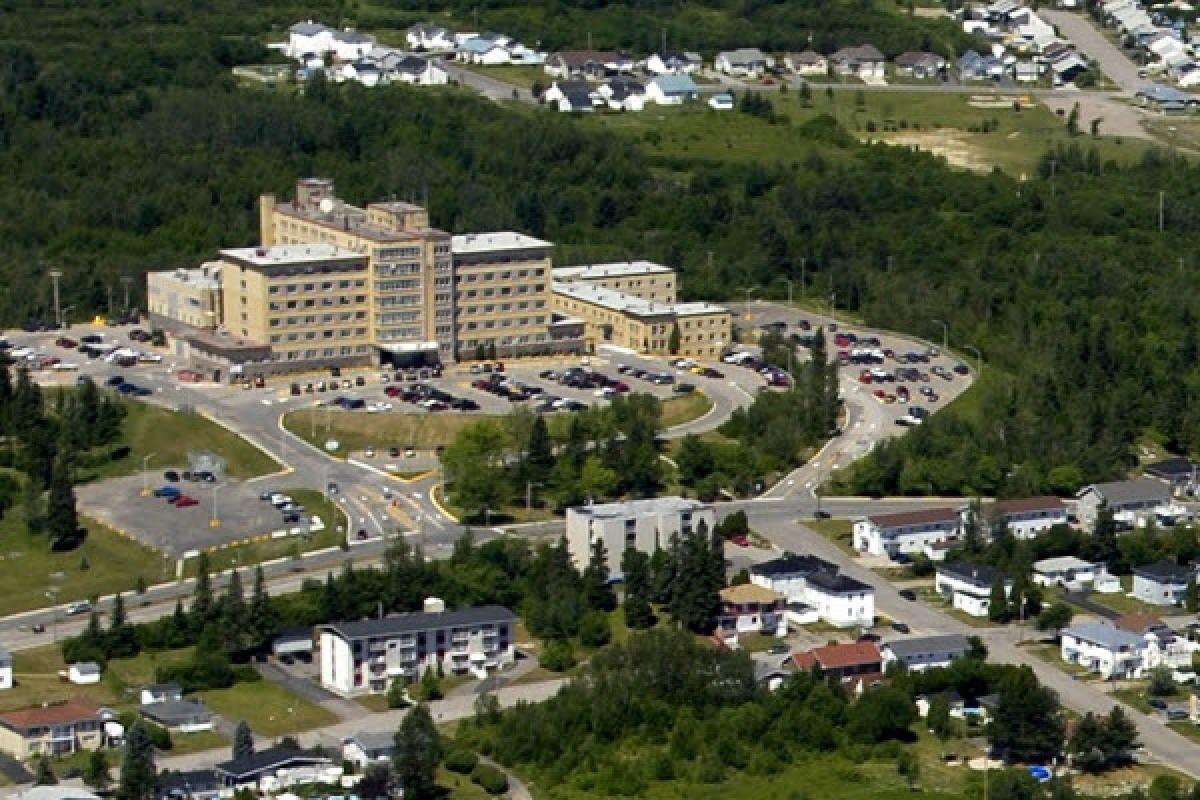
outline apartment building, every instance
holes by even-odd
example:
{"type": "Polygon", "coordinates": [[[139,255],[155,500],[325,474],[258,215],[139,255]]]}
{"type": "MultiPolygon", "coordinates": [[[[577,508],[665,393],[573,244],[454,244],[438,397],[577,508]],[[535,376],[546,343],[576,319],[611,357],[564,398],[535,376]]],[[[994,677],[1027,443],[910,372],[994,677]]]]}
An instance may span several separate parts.
{"type": "Polygon", "coordinates": [[[617,579],[622,578],[621,560],[627,548],[650,554],[660,548],[665,549],[674,535],[688,535],[703,521],[710,532],[716,526],[715,514],[711,506],[692,500],[675,496],[669,496],[624,502],[589,505],[569,508],[566,515],[566,540],[569,554],[576,568],[583,569],[589,563],[594,543],[600,541],[604,543],[610,577],[617,579]]]}
{"type": "Polygon", "coordinates": [[[370,322],[369,271],[367,257],[329,242],[220,250],[224,328],[236,337],[268,345],[275,361],[295,368],[370,362],[373,356],[370,322]]]}
{"type": "Polygon", "coordinates": [[[65,703],[17,710],[0,713],[0,752],[21,760],[38,755],[67,755],[84,750],[94,750],[103,746],[105,740],[104,721],[97,706],[73,701],[65,703]]]}
{"type": "Polygon", "coordinates": [[[637,261],[561,267],[552,270],[553,280],[561,282],[580,282],[620,292],[649,301],[672,304],[677,302],[677,280],[675,271],[670,267],[647,261],[637,261]]]}
{"type": "Polygon", "coordinates": [[[147,307],[151,323],[154,327],[173,332],[189,329],[216,329],[222,321],[220,262],[208,262],[195,269],[180,269],[152,272],[147,274],[147,307]]]}
{"type": "Polygon", "coordinates": [[[853,544],[856,551],[894,559],[899,554],[909,554],[921,552],[929,545],[936,545],[955,539],[961,528],[960,512],[952,508],[939,508],[926,510],[869,515],[855,520],[853,526],[853,544]]]}
{"type": "Polygon", "coordinates": [[[599,344],[608,344],[642,353],[657,355],[675,354],[689,357],[716,359],[731,341],[732,321],[729,311],[723,307],[707,303],[674,303],[658,302],[584,281],[563,282],[555,280],[553,284],[554,306],[557,311],[585,321],[585,346],[592,352],[599,344]],[[671,354],[671,337],[677,326],[680,334],[679,349],[671,354]]]}
{"type": "Polygon", "coordinates": [[[514,626],[517,616],[507,608],[491,605],[446,612],[440,599],[430,598],[425,602],[425,611],[367,620],[334,623],[318,627],[322,686],[344,695],[384,692],[395,679],[414,680],[429,669],[441,667],[446,674],[471,674],[482,679],[487,673],[515,663],[514,626]]]}
{"type": "Polygon", "coordinates": [[[478,348],[494,349],[500,357],[543,353],[554,349],[549,330],[551,322],[551,266],[552,244],[520,233],[506,231],[458,235],[451,238],[455,278],[455,329],[458,357],[471,358],[478,348]]]}

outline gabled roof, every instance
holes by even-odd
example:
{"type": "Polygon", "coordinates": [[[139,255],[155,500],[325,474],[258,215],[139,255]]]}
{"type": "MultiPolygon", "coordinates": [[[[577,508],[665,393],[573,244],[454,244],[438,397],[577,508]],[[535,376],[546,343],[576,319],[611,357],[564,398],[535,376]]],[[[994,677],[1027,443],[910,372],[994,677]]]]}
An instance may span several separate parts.
{"type": "Polygon", "coordinates": [[[656,86],[665,94],[685,94],[698,92],[698,87],[689,75],[683,74],[667,74],[655,77],[650,83],[656,86]]]}
{"type": "Polygon", "coordinates": [[[1073,556],[1058,557],[1043,559],[1033,563],[1032,568],[1034,572],[1046,573],[1055,572],[1064,572],[1069,570],[1080,571],[1089,571],[1097,569],[1098,565],[1073,556]]]}
{"type": "Polygon", "coordinates": [[[1164,560],[1152,564],[1134,567],[1132,571],[1134,575],[1160,583],[1186,583],[1195,576],[1196,572],[1193,568],[1184,567],[1169,561],[1164,560]]]}
{"type": "Polygon", "coordinates": [[[311,36],[332,30],[325,25],[320,23],[316,23],[310,20],[306,22],[297,22],[289,27],[289,32],[305,36],[311,36]]]}
{"type": "Polygon", "coordinates": [[[461,51],[483,54],[496,49],[504,49],[494,42],[494,41],[480,37],[475,37],[464,42],[457,48],[461,51]]]}
{"type": "Polygon", "coordinates": [[[938,55],[933,53],[921,51],[908,51],[895,57],[894,62],[898,67],[914,67],[923,64],[941,64],[945,62],[945,59],[938,55]]]}
{"type": "Polygon", "coordinates": [[[193,700],[172,700],[164,702],[140,705],[139,710],[140,714],[150,719],[167,725],[192,720],[199,718],[208,719],[212,718],[212,712],[201,702],[193,700]]]}
{"type": "Polygon", "coordinates": [[[765,62],[766,56],[762,51],[757,48],[740,48],[732,50],[719,52],[716,57],[722,58],[731,64],[737,64],[765,62]]]}
{"type": "Polygon", "coordinates": [[[1139,635],[1117,628],[1112,625],[1104,623],[1079,623],[1069,627],[1062,632],[1063,635],[1083,640],[1109,650],[1115,651],[1124,648],[1136,650],[1144,646],[1145,640],[1139,635]]]}
{"type": "Polygon", "coordinates": [[[1065,511],[1065,505],[1060,498],[1048,496],[1034,497],[1020,498],[996,502],[990,509],[992,514],[1006,514],[1023,513],[1033,511],[1065,511]]]}
{"type": "Polygon", "coordinates": [[[833,669],[881,663],[881,657],[878,647],[871,641],[827,645],[795,654],[793,659],[797,666],[803,669],[811,669],[815,664],[823,669],[833,669]]]}
{"type": "Polygon", "coordinates": [[[1187,457],[1175,457],[1147,465],[1144,469],[1145,473],[1159,478],[1176,478],[1191,477],[1200,471],[1200,466],[1187,457]]]}
{"type": "Polygon", "coordinates": [[[890,641],[883,644],[882,648],[889,651],[900,660],[904,661],[917,655],[932,654],[949,654],[954,657],[970,650],[970,644],[966,636],[962,634],[942,634],[922,637],[907,637],[890,641]]]}
{"type": "Polygon", "coordinates": [[[988,588],[995,584],[997,580],[1010,581],[1010,576],[1006,573],[989,565],[975,564],[964,561],[955,561],[938,565],[936,571],[980,588],[988,588]]]}
{"type": "Polygon", "coordinates": [[[288,765],[297,763],[313,765],[330,763],[330,759],[322,755],[287,746],[275,746],[239,759],[233,759],[216,765],[216,770],[232,777],[250,777],[288,765]]]}
{"type": "MultiPolygon", "coordinates": [[[[1148,478],[1142,478],[1133,480],[1099,483],[1085,487],[1079,492],[1080,496],[1090,491],[1097,493],[1102,500],[1110,505],[1122,505],[1126,503],[1156,501],[1166,502],[1170,500],[1170,489],[1163,482],[1148,478]]],[[[1166,99],[1171,99],[1172,95],[1178,95],[1187,100],[1188,96],[1175,90],[1162,93],[1166,99]]],[[[1165,90],[1170,87],[1160,87],[1165,90]]]]}
{"type": "Polygon", "coordinates": [[[849,63],[880,62],[884,61],[884,56],[877,48],[870,44],[862,44],[862,45],[843,48],[830,55],[831,60],[849,63]]]}
{"type": "Polygon", "coordinates": [[[812,555],[802,555],[789,552],[780,557],[749,566],[749,574],[770,577],[799,574],[806,575],[819,571],[837,572],[837,565],[812,555]]]}
{"type": "Polygon", "coordinates": [[[26,728],[69,723],[85,720],[99,719],[99,706],[92,704],[70,701],[63,704],[24,709],[0,713],[0,723],[10,728],[26,728]]]}
{"type": "Polygon", "coordinates": [[[1132,633],[1143,634],[1150,631],[1166,629],[1166,625],[1160,617],[1154,614],[1126,613],[1115,618],[1112,623],[1119,629],[1132,633]]]}
{"type": "Polygon", "coordinates": [[[431,629],[464,625],[508,622],[514,620],[516,615],[508,609],[498,605],[487,605],[444,612],[417,612],[376,619],[332,623],[320,626],[322,630],[333,631],[348,639],[391,636],[431,629]]]}
{"type": "Polygon", "coordinates": [[[819,64],[825,61],[825,56],[813,50],[809,49],[799,53],[790,54],[788,57],[793,64],[814,65],[819,64]]]}
{"type": "Polygon", "coordinates": [[[867,518],[871,523],[880,528],[887,528],[946,522],[957,523],[959,519],[959,512],[952,508],[937,508],[914,511],[869,515],[867,518]]]}
{"type": "Polygon", "coordinates": [[[343,739],[343,743],[355,743],[365,751],[389,751],[394,749],[395,745],[394,734],[385,732],[378,732],[360,731],[343,739]]]}
{"type": "Polygon", "coordinates": [[[582,67],[591,64],[602,64],[612,63],[624,60],[622,56],[615,51],[575,50],[564,50],[552,55],[551,59],[557,59],[569,67],[574,68],[582,67]]]}
{"type": "Polygon", "coordinates": [[[808,588],[818,590],[826,593],[839,594],[860,593],[874,590],[870,585],[843,574],[835,574],[823,571],[819,571],[807,576],[806,581],[808,588]]]}
{"type": "Polygon", "coordinates": [[[719,593],[720,599],[723,603],[738,604],[749,604],[753,603],[766,604],[774,603],[780,599],[778,594],[771,590],[751,583],[746,583],[721,589],[719,593]]]}

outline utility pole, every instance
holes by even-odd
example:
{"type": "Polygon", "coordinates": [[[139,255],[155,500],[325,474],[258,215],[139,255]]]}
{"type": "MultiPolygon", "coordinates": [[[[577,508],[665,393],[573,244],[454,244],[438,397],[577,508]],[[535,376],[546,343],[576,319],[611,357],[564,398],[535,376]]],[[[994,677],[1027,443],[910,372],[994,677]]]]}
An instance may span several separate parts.
{"type": "Polygon", "coordinates": [[[113,288],[110,283],[106,286],[108,303],[107,301],[108,317],[111,319],[113,315],[113,288]]]}
{"type": "Polygon", "coordinates": [[[787,287],[787,301],[789,306],[791,306],[793,302],[793,282],[789,279],[785,279],[787,287]]]}
{"type": "Polygon", "coordinates": [[[1159,193],[1158,216],[1158,228],[1160,233],[1164,232],[1165,226],[1165,191],[1160,190],[1159,193]]]}
{"type": "Polygon", "coordinates": [[[63,274],[60,270],[51,270],[49,274],[52,280],[53,286],[53,298],[55,313],[56,328],[62,329],[62,320],[60,300],[60,280],[63,274]]]}
{"type": "Polygon", "coordinates": [[[130,307],[130,286],[132,282],[132,278],[129,276],[121,276],[120,280],[124,287],[124,301],[123,310],[127,312],[130,307]]]}
{"type": "Polygon", "coordinates": [[[802,256],[800,260],[802,277],[801,278],[801,286],[802,298],[806,296],[806,286],[807,282],[806,277],[806,258],[802,256]]]}
{"type": "Polygon", "coordinates": [[[933,322],[942,326],[943,330],[943,351],[946,351],[948,348],[948,325],[943,321],[934,319],[933,322]]]}

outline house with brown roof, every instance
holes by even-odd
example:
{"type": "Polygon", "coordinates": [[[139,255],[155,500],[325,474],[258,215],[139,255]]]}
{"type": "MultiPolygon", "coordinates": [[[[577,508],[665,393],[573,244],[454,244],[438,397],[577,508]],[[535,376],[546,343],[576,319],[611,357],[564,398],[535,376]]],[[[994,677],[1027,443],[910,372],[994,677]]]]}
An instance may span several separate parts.
{"type": "Polygon", "coordinates": [[[783,57],[783,63],[786,69],[798,75],[807,76],[825,76],[828,72],[828,59],[823,55],[810,49],[797,53],[786,53],[783,57]]]}
{"type": "Polygon", "coordinates": [[[95,750],[104,745],[104,721],[97,705],[73,701],[60,704],[29,708],[0,713],[0,752],[21,760],[37,755],[68,755],[84,750],[95,750]]]}
{"type": "Polygon", "coordinates": [[[829,58],[835,72],[841,75],[858,77],[864,80],[876,80],[885,78],[885,58],[881,51],[869,44],[843,48],[832,54],[829,58]]]}
{"type": "Polygon", "coordinates": [[[901,554],[912,554],[922,552],[926,546],[958,538],[961,528],[961,516],[957,509],[947,507],[895,513],[869,515],[855,520],[853,527],[853,542],[855,551],[894,559],[901,554]]]}
{"type": "Polygon", "coordinates": [[[895,57],[894,62],[897,74],[922,79],[935,77],[946,68],[948,62],[942,57],[934,53],[919,51],[909,51],[895,57]]]}
{"type": "Polygon", "coordinates": [[[622,73],[632,73],[635,63],[629,55],[613,51],[577,50],[564,50],[550,56],[545,60],[544,69],[547,74],[562,79],[577,78],[600,79],[622,73]]]}
{"type": "Polygon", "coordinates": [[[1150,633],[1171,633],[1170,629],[1158,615],[1142,613],[1125,613],[1112,620],[1115,627],[1128,632],[1143,635],[1150,633]]]}
{"type": "Polygon", "coordinates": [[[818,667],[826,677],[837,678],[848,688],[859,691],[882,682],[883,678],[882,654],[876,644],[870,641],[831,644],[796,653],[791,658],[797,669],[808,671],[818,667]]]}
{"type": "Polygon", "coordinates": [[[718,616],[717,635],[727,646],[736,647],[738,637],[745,634],[756,633],[782,637],[788,632],[785,614],[785,601],[783,596],[772,590],[752,583],[746,583],[725,588],[720,591],[720,611],[718,616]]]}
{"type": "Polygon", "coordinates": [[[1001,518],[1016,539],[1031,539],[1057,525],[1064,525],[1068,523],[1068,514],[1067,507],[1060,498],[1049,496],[1021,498],[999,501],[988,507],[986,515],[990,521],[1001,518]]]}

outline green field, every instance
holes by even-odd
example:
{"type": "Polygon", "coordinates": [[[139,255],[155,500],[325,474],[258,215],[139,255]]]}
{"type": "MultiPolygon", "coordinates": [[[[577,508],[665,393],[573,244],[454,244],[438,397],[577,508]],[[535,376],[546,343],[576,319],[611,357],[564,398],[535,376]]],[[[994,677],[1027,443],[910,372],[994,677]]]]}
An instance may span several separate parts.
{"type": "Polygon", "coordinates": [[[279,467],[276,461],[257,447],[220,425],[199,414],[177,412],[138,402],[127,402],[120,441],[130,446],[129,454],[119,460],[89,469],[81,478],[90,480],[138,473],[143,467],[143,458],[151,455],[146,464],[149,470],[186,466],[189,452],[203,450],[210,451],[225,459],[227,472],[232,478],[245,479],[277,471],[279,467]]]}
{"type": "Polygon", "coordinates": [[[45,536],[31,533],[25,525],[21,508],[16,506],[6,511],[0,522],[0,585],[5,589],[0,595],[0,616],[120,591],[131,591],[140,575],[149,585],[165,579],[170,565],[157,553],[99,524],[86,519],[80,519],[89,532],[82,545],[69,552],[51,552],[45,536]],[[87,569],[81,569],[86,560],[87,569]]]}
{"type": "Polygon", "coordinates": [[[801,519],[801,524],[815,531],[831,541],[848,554],[854,555],[852,539],[852,522],[847,519],[801,519]]]}
{"type": "Polygon", "coordinates": [[[332,713],[290,692],[279,685],[266,681],[258,681],[250,683],[242,683],[226,689],[203,691],[197,695],[215,712],[232,721],[245,720],[256,734],[272,737],[281,736],[333,724],[337,719],[332,713]]]}

